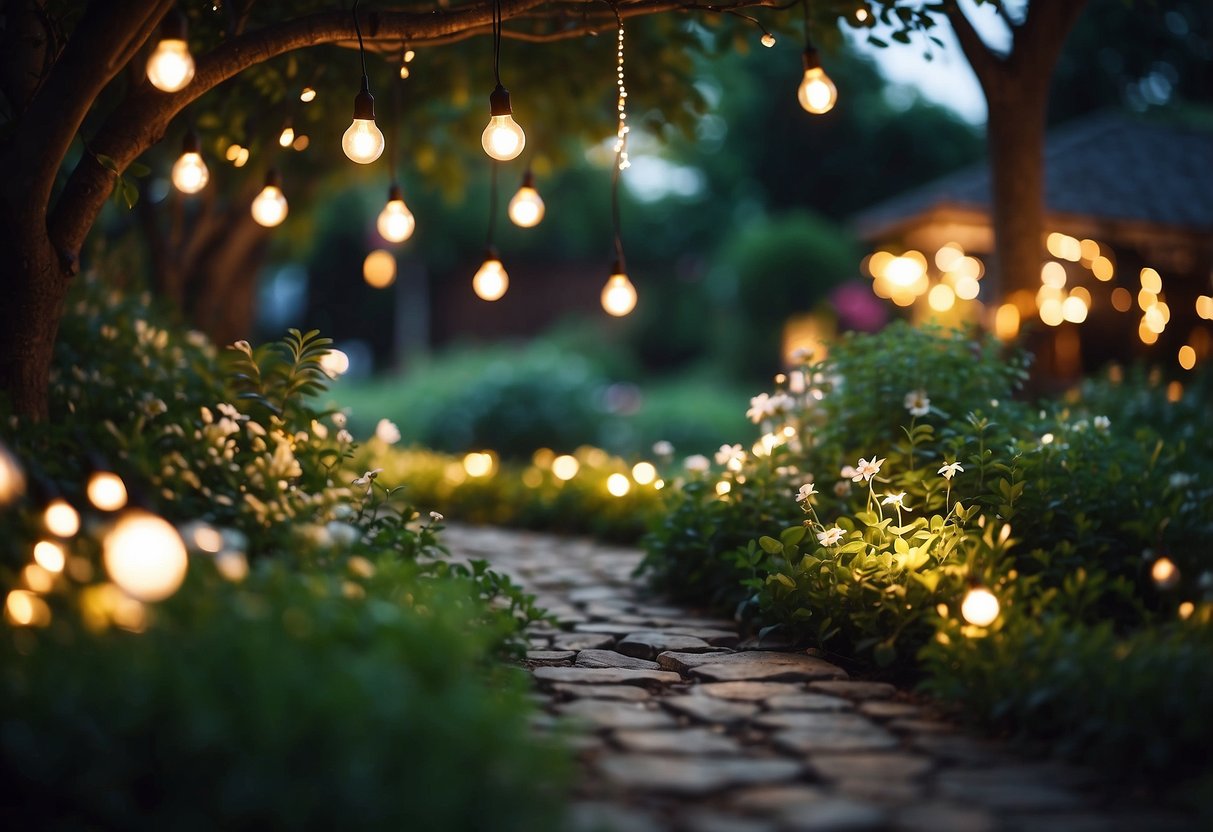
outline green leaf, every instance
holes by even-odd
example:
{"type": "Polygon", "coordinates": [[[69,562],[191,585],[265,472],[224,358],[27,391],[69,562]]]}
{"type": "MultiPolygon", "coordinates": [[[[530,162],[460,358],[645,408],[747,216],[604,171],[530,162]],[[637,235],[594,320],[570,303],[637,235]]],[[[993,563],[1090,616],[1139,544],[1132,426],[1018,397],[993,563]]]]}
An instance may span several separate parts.
{"type": "Polygon", "coordinates": [[[779,554],[783,552],[783,543],[768,536],[761,536],[758,542],[761,548],[768,554],[779,554]]]}
{"type": "Polygon", "coordinates": [[[786,545],[794,546],[800,543],[805,537],[807,530],[805,526],[800,525],[784,529],[780,536],[781,541],[786,545]]]}

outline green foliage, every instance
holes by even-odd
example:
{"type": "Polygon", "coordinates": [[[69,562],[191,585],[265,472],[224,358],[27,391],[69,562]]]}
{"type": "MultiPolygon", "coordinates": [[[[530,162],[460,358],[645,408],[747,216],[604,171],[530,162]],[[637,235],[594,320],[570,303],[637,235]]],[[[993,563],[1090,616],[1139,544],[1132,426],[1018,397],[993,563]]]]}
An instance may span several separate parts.
{"type": "Polygon", "coordinates": [[[180,335],[143,297],[120,295],[82,277],[59,340],[49,422],[27,425],[5,414],[3,444],[19,459],[31,487],[24,503],[0,514],[0,580],[33,614],[10,612],[0,636],[0,705],[6,715],[0,753],[21,813],[56,827],[249,828],[266,825],[496,829],[553,828],[560,801],[563,756],[531,737],[525,677],[500,662],[521,652],[521,628],[541,615],[530,596],[484,564],[446,561],[438,516],[423,517],[373,470],[358,477],[348,467],[356,448],[340,413],[319,411],[311,403],[326,390],[327,339],[293,330],[282,341],[254,349],[243,341],[219,354],[197,334],[180,335]],[[120,473],[133,502],[176,523],[190,553],[185,585],[156,605],[127,596],[101,556],[114,516],[91,508],[81,492],[96,468],[120,473]],[[46,536],[40,508],[52,496],[63,496],[81,512],[81,532],[60,540],[67,568],[52,572],[29,562],[35,541],[46,536]]]}

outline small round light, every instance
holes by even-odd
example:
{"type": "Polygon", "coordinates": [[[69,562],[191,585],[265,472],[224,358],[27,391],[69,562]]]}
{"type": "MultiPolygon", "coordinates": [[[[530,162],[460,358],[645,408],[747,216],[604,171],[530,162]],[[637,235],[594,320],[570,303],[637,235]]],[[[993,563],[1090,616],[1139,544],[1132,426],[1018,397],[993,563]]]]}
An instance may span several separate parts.
{"type": "Polygon", "coordinates": [[[87,486],[87,495],[90,502],[96,508],[103,511],[117,511],[126,505],[128,497],[126,488],[121,478],[110,472],[97,472],[92,475],[87,486]]]}
{"type": "Polygon", "coordinates": [[[655,466],[648,462],[642,462],[634,464],[632,470],[632,477],[637,484],[642,485],[647,485],[655,481],[657,474],[655,466]]]}
{"type": "Polygon", "coordinates": [[[573,479],[579,471],[580,467],[579,461],[574,457],[570,455],[560,455],[553,460],[551,468],[554,476],[563,481],[567,481],[573,479]]]}
{"type": "Polygon", "coordinates": [[[498,300],[508,291],[509,281],[508,275],[499,259],[491,256],[482,263],[473,279],[473,289],[476,295],[483,300],[491,302],[498,300]]]}
{"type": "Polygon", "coordinates": [[[56,499],[47,506],[44,515],[44,522],[47,529],[53,534],[62,538],[73,537],[80,529],[80,518],[78,512],[64,500],[56,499]]]}
{"type": "Polygon", "coordinates": [[[608,491],[612,496],[619,497],[623,497],[629,492],[631,485],[629,480],[625,475],[618,473],[613,473],[608,477],[606,485],[608,491]]]}
{"type": "Polygon", "coordinates": [[[132,509],[125,513],[103,539],[103,559],[109,578],[128,595],[140,601],[151,602],[163,600],[177,591],[184,579],[188,568],[188,561],[185,544],[175,528],[162,518],[138,509],[132,509]]]}
{"type": "Polygon", "coordinates": [[[491,474],[494,466],[494,460],[492,454],[485,452],[473,452],[466,455],[463,462],[464,468],[468,476],[475,478],[485,477],[491,474]]]}
{"type": "Polygon", "coordinates": [[[148,79],[156,88],[166,92],[177,92],[189,84],[195,73],[195,64],[184,39],[161,39],[146,64],[148,79]]]}
{"type": "Polygon", "coordinates": [[[49,572],[58,573],[62,571],[66,563],[66,554],[61,546],[49,540],[42,540],[35,544],[33,552],[35,562],[49,572]]]}
{"type": "Polygon", "coordinates": [[[350,360],[347,354],[340,349],[330,348],[320,359],[321,369],[331,378],[336,378],[348,371],[350,364],[350,360]]]}
{"type": "Polygon", "coordinates": [[[525,146],[525,135],[522,129],[514,120],[511,114],[493,115],[482,134],[482,146],[484,150],[490,157],[500,161],[509,161],[521,154],[525,146]]]}
{"type": "Polygon", "coordinates": [[[18,626],[45,626],[50,623],[51,613],[48,605],[34,592],[19,589],[12,591],[7,595],[5,605],[5,616],[9,623],[18,626]]]}
{"type": "Polygon", "coordinates": [[[378,249],[369,253],[364,260],[362,272],[365,282],[373,288],[385,288],[393,284],[397,275],[397,266],[395,257],[386,250],[378,249]]]}
{"type": "Polygon", "coordinates": [[[397,188],[393,188],[389,196],[389,200],[378,216],[376,226],[379,233],[386,241],[393,243],[400,243],[409,239],[415,228],[415,218],[405,204],[397,188]]]}
{"type": "Polygon", "coordinates": [[[722,497],[731,492],[731,483],[725,480],[722,480],[716,483],[715,490],[717,495],[722,497]]]}
{"type": "Polygon", "coordinates": [[[301,91],[299,97],[301,102],[308,103],[316,99],[317,93],[315,89],[309,86],[305,86],[301,91]]]}
{"type": "Polygon", "coordinates": [[[508,214],[512,222],[516,225],[523,228],[530,228],[539,224],[543,218],[545,211],[544,202],[534,187],[524,183],[510,201],[508,208],[508,214]]]}
{"type": "Polygon", "coordinates": [[[609,314],[616,317],[622,317],[628,315],[635,307],[637,303],[637,293],[634,286],[625,273],[619,272],[610,276],[601,293],[601,303],[604,310],[609,314]]]}
{"type": "Polygon", "coordinates": [[[987,627],[996,620],[1000,612],[1000,605],[996,596],[984,587],[973,587],[966,595],[962,602],[961,613],[965,621],[972,625],[980,627],[987,627]]]}
{"type": "Polygon", "coordinates": [[[345,132],[342,139],[342,147],[346,156],[353,161],[360,164],[368,164],[378,159],[383,152],[385,145],[385,139],[374,119],[355,118],[345,132]]]}
{"type": "Polygon", "coordinates": [[[279,186],[267,183],[263,189],[254,200],[251,207],[252,216],[256,222],[264,227],[275,227],[283,222],[288,213],[288,203],[279,186]]]}
{"type": "Polygon", "coordinates": [[[209,171],[199,152],[188,151],[183,153],[173,165],[171,173],[171,179],[175,187],[184,194],[193,194],[203,189],[209,181],[209,171]]]}
{"type": "Polygon", "coordinates": [[[1161,590],[1169,590],[1178,585],[1180,578],[1180,571],[1171,560],[1165,556],[1157,559],[1152,566],[1151,575],[1157,587],[1161,590]]]}

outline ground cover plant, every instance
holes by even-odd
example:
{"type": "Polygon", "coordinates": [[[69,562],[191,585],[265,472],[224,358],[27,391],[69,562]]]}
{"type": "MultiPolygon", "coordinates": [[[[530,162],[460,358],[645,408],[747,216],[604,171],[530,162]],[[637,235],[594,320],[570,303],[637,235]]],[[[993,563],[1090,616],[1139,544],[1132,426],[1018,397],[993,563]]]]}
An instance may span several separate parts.
{"type": "Polygon", "coordinates": [[[419,511],[376,473],[349,468],[356,446],[341,414],[312,406],[327,383],[328,342],[313,333],[290,332],[282,341],[255,348],[243,342],[223,350],[167,324],[141,297],[118,294],[84,279],[60,339],[48,422],[30,424],[5,416],[0,444],[0,574],[6,587],[0,682],[0,751],[16,815],[63,827],[250,828],[269,822],[319,828],[375,826],[456,829],[552,829],[560,803],[563,755],[530,735],[526,675],[500,660],[517,652],[521,628],[539,615],[530,598],[482,563],[453,563],[441,545],[442,516],[419,511]]]}
{"type": "Polygon", "coordinates": [[[1208,663],[1196,659],[1208,645],[1213,577],[1208,544],[1213,537],[1213,455],[1202,423],[1210,401],[1208,380],[1192,380],[1184,391],[1144,373],[1126,375],[1119,368],[1059,399],[1032,403],[1017,395],[1028,361],[992,340],[974,341],[960,334],[895,325],[875,335],[843,337],[826,356],[780,377],[776,391],[755,397],[749,414],[762,433],[753,447],[724,446],[711,468],[687,474],[687,482],[669,495],[670,510],[647,539],[646,570],[657,585],[684,597],[712,598],[763,626],[864,659],[906,679],[926,672],[927,688],[968,704],[967,713],[1004,730],[1053,738],[1063,751],[1128,764],[1122,772],[1174,776],[1191,750],[1213,739],[1213,729],[1199,704],[1213,679],[1208,663]],[[1157,723],[1128,715],[1159,713],[1157,723]],[[1085,689],[1090,678],[1108,683],[1085,689]]]}

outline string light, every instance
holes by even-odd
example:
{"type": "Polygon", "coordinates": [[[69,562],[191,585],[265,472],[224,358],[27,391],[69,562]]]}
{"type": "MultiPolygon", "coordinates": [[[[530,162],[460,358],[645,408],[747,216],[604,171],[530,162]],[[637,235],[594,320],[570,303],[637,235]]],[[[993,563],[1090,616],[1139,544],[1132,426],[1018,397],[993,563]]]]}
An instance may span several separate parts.
{"type": "Polygon", "coordinates": [[[119,476],[111,472],[94,472],[87,485],[87,495],[90,502],[95,508],[104,511],[117,511],[126,505],[128,497],[125,485],[119,476]]]}
{"type": "Polygon", "coordinates": [[[404,202],[401,189],[396,183],[389,188],[388,202],[378,216],[376,226],[379,233],[387,242],[400,243],[410,238],[415,228],[415,218],[404,202]]]}
{"type": "Polygon", "coordinates": [[[187,23],[185,17],[178,8],[173,8],[164,18],[161,24],[160,39],[148,60],[146,67],[147,76],[151,84],[159,90],[171,93],[179,91],[189,84],[195,73],[195,64],[187,44],[187,23]]]}
{"type": "Polygon", "coordinates": [[[253,201],[251,207],[252,216],[257,223],[265,227],[274,227],[282,223],[288,214],[288,203],[281,189],[281,178],[276,169],[270,169],[267,173],[264,187],[253,201]]]}
{"type": "Polygon", "coordinates": [[[524,175],[521,186],[509,203],[507,212],[509,217],[514,224],[523,228],[530,228],[537,225],[542,221],[545,211],[544,203],[534,186],[534,178],[529,166],[524,175]]]}
{"type": "Polygon", "coordinates": [[[491,302],[499,299],[508,291],[509,281],[508,274],[505,270],[495,247],[490,246],[486,251],[485,259],[473,278],[473,288],[476,295],[483,300],[491,302]]]}
{"type": "Polygon", "coordinates": [[[385,140],[375,121],[374,98],[370,93],[365,61],[365,52],[358,17],[358,8],[359,0],[355,0],[353,7],[353,15],[355,28],[358,38],[362,72],[360,92],[355,97],[352,123],[342,136],[342,147],[346,157],[359,164],[368,164],[378,159],[384,150],[385,140]]]}
{"type": "Polygon", "coordinates": [[[618,27],[616,76],[617,98],[617,130],[614,148],[615,156],[611,183],[612,217],[615,257],[610,276],[602,290],[600,299],[603,309],[609,314],[616,317],[626,316],[636,307],[637,293],[626,272],[624,252],[621,235],[621,225],[619,201],[619,185],[621,173],[630,166],[627,149],[629,129],[627,122],[626,104],[628,95],[625,83],[624,60],[624,42],[625,30],[617,8],[613,7],[618,27]]]}
{"type": "Polygon", "coordinates": [[[192,131],[188,131],[183,139],[182,154],[174,164],[171,173],[171,178],[174,185],[181,192],[187,194],[193,194],[205,187],[209,180],[209,171],[200,153],[200,146],[198,136],[192,131]]]}
{"type": "Polygon", "coordinates": [[[306,86],[301,90],[299,98],[302,103],[311,103],[317,97],[317,92],[312,86],[306,86]]]}
{"type": "Polygon", "coordinates": [[[68,538],[74,536],[80,529],[80,518],[78,512],[63,499],[56,499],[47,506],[44,513],[44,522],[47,529],[54,535],[61,538],[68,538]]]}
{"type": "Polygon", "coordinates": [[[171,596],[183,582],[188,566],[188,560],[184,542],[174,527],[162,518],[135,508],[125,513],[103,540],[103,557],[106,570],[111,580],[130,597],[146,602],[159,601],[171,596]]]}
{"type": "Polygon", "coordinates": [[[494,0],[492,29],[493,33],[493,60],[496,85],[490,96],[490,120],[482,134],[482,146],[488,156],[499,161],[509,161],[521,154],[525,145],[525,135],[521,127],[514,121],[509,91],[504,88],[501,82],[499,69],[502,17],[500,0],[494,0]]]}
{"type": "Polygon", "coordinates": [[[798,99],[803,109],[813,114],[824,114],[833,108],[837,99],[837,89],[832,81],[822,68],[819,55],[810,38],[810,20],[808,0],[803,0],[805,39],[806,46],[803,55],[804,74],[798,90],[798,99]]]}
{"type": "Polygon", "coordinates": [[[278,140],[279,145],[284,148],[290,147],[293,143],[295,139],[295,132],[292,126],[288,123],[283,129],[280,134],[278,140]]]}

